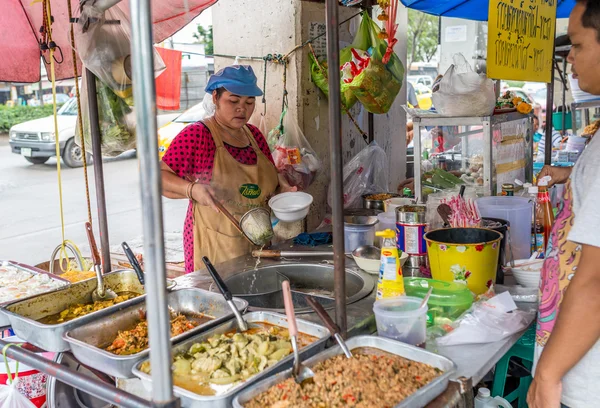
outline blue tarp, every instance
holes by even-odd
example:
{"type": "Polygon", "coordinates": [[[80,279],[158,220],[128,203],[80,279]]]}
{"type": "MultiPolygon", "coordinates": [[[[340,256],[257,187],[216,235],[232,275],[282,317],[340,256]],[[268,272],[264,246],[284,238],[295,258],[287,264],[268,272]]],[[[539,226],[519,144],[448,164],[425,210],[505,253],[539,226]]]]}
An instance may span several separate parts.
{"type": "MultiPolygon", "coordinates": [[[[489,0],[401,0],[402,4],[410,8],[434,15],[439,16],[460,18],[472,20],[484,21],[488,21],[488,14],[489,0]]],[[[558,0],[557,9],[557,18],[568,18],[575,4],[576,0],[558,0]]]]}

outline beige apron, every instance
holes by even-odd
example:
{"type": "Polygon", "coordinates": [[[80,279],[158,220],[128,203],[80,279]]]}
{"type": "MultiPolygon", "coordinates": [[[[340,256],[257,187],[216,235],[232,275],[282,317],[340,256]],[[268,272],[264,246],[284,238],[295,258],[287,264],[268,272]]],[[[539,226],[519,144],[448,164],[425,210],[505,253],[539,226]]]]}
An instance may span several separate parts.
{"type": "MultiPolygon", "coordinates": [[[[224,207],[239,221],[242,215],[251,209],[266,206],[266,199],[273,194],[278,186],[277,172],[270,160],[266,157],[258,146],[256,140],[246,126],[244,130],[257,157],[257,163],[253,165],[245,165],[238,162],[227,150],[224,146],[220,127],[212,117],[203,121],[209,130],[213,138],[216,148],[213,165],[211,185],[214,189],[219,200],[225,200],[224,207]]],[[[211,208],[207,206],[200,206],[194,202],[194,271],[203,268],[202,256],[207,256],[214,265],[249,253],[254,248],[227,219],[223,214],[217,213],[211,208]]]]}

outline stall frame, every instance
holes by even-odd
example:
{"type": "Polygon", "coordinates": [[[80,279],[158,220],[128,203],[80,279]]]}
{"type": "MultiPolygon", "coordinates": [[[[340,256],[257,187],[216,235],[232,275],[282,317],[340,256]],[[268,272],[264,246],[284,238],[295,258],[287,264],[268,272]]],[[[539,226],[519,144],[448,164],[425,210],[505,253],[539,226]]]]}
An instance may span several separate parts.
{"type": "MultiPolygon", "coordinates": [[[[532,114],[526,115],[516,112],[511,112],[492,116],[478,117],[413,117],[413,122],[415,134],[414,143],[414,174],[415,196],[418,202],[423,203],[422,172],[423,155],[421,135],[421,130],[427,127],[454,126],[482,126],[484,144],[483,149],[483,180],[484,195],[493,195],[497,193],[494,181],[496,176],[493,164],[494,153],[493,134],[494,125],[528,119],[528,123],[526,139],[525,170],[525,182],[531,182],[533,177],[533,118],[532,114]]],[[[466,137],[474,133],[472,130],[457,134],[466,141],[466,137]]],[[[466,160],[465,156],[467,143],[462,143],[463,152],[462,159],[464,168],[466,160]]]]}

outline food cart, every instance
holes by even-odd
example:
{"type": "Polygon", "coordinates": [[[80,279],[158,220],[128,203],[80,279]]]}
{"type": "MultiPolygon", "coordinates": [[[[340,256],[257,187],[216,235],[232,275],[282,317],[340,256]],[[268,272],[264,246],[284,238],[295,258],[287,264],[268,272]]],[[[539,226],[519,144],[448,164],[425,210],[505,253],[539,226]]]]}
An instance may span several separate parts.
{"type": "MultiPolygon", "coordinates": [[[[6,342],[0,341],[7,357],[20,361],[92,396],[123,407],[177,407],[185,396],[181,391],[174,396],[171,368],[172,342],[168,331],[169,321],[168,307],[174,298],[198,289],[209,290],[212,282],[202,270],[176,279],[177,291],[169,291],[165,270],[160,173],[157,158],[156,125],[153,114],[155,98],[152,64],[152,28],[148,0],[132,0],[130,4],[133,29],[133,58],[140,63],[134,65],[134,82],[146,84],[135,88],[135,96],[139,129],[138,154],[140,159],[145,246],[145,261],[148,277],[145,288],[149,338],[153,346],[148,354],[152,375],[142,375],[143,356],[136,356],[134,371],[153,385],[143,398],[107,383],[103,370],[115,375],[123,375],[124,366],[130,367],[131,361],[109,367],[100,359],[87,361],[94,376],[81,375],[71,366],[48,361],[29,351],[7,346],[6,342]]],[[[358,347],[371,344],[356,336],[374,333],[373,306],[375,278],[363,272],[350,260],[346,259],[342,237],[344,233],[340,117],[339,45],[337,29],[337,0],[327,0],[327,46],[329,56],[330,98],[329,102],[331,163],[332,169],[334,257],[333,266],[301,259],[291,262],[264,260],[260,270],[271,267],[327,268],[326,274],[320,269],[314,276],[328,276],[328,288],[334,295],[328,306],[343,334],[357,339],[354,345],[358,347]],[[359,287],[355,297],[346,298],[346,293],[359,287]]],[[[498,342],[477,346],[431,349],[440,356],[407,346],[397,353],[408,358],[417,356],[445,370],[443,381],[439,381],[419,394],[420,399],[413,399],[413,403],[437,407],[473,405],[473,388],[518,338],[517,334],[498,342]]],[[[483,185],[493,191],[501,173],[492,168],[494,157],[494,126],[500,128],[500,145],[503,140],[502,125],[517,122],[525,128],[530,127],[530,119],[508,115],[495,118],[466,119],[444,124],[464,127],[481,126],[486,129],[483,140],[487,157],[483,162],[487,179],[483,185]]],[[[306,349],[304,357],[315,355],[324,348],[327,335],[318,325],[316,315],[302,315],[301,331],[309,331],[319,339],[313,348],[306,349]]],[[[225,280],[231,280],[256,267],[256,261],[249,257],[242,257],[218,266],[225,280]]],[[[110,312],[119,310],[119,319],[125,319],[144,299],[140,299],[113,309],[106,309],[101,318],[93,322],[88,319],[84,322],[105,327],[111,323],[110,312]]],[[[84,325],[73,328],[71,335],[64,334],[72,344],[87,343],[92,340],[84,332],[84,325]]],[[[263,373],[265,378],[291,366],[291,357],[263,373]]],[[[16,317],[21,317],[30,304],[6,306],[16,317]]],[[[218,327],[219,320],[201,328],[212,329],[219,327],[226,330],[234,328],[230,315],[228,322],[218,327]]],[[[59,333],[56,351],[64,351],[66,346],[76,353],[77,348],[63,344],[63,333],[59,333]]],[[[272,321],[285,326],[287,322],[262,310],[261,320],[271,315],[272,321]]],[[[423,119],[419,126],[444,125],[443,121],[436,123],[423,119]]],[[[93,290],[95,281],[85,281],[78,286],[93,290]]],[[[466,156],[471,153],[465,142],[465,156],[461,158],[461,166],[467,166],[466,156]]],[[[214,400],[200,400],[200,406],[216,406],[214,400]]],[[[524,135],[520,143],[526,160],[527,141],[524,135]]],[[[245,384],[249,391],[261,377],[245,384]]],[[[131,272],[113,271],[114,276],[131,272]]],[[[467,128],[465,137],[475,134],[467,128]]],[[[246,305],[241,301],[238,308],[245,309],[246,305]]],[[[219,401],[225,406],[233,400],[219,401]]],[[[90,349],[82,346],[83,354],[90,349]]],[[[54,331],[47,336],[58,336],[54,331]]],[[[193,336],[206,335],[199,332],[193,336]]],[[[30,328],[36,326],[28,322],[30,328]]]]}

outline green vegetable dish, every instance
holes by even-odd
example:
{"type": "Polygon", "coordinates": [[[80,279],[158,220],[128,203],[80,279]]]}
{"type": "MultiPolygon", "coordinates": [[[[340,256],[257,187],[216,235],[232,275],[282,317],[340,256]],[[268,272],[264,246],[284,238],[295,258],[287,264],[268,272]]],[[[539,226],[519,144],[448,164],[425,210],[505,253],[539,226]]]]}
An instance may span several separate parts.
{"type": "MultiPolygon", "coordinates": [[[[172,367],[174,385],[198,394],[207,396],[224,394],[238,383],[244,381],[270,367],[274,365],[290,354],[292,350],[289,333],[285,328],[264,323],[253,323],[251,328],[243,333],[231,332],[212,336],[202,342],[194,343],[187,352],[175,356],[172,367]]],[[[315,337],[303,334],[298,335],[299,346],[303,347],[315,341],[315,337]]],[[[150,373],[150,363],[145,361],[140,368],[141,372],[150,373]]]]}

